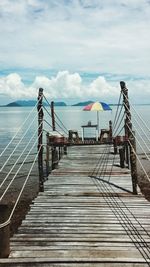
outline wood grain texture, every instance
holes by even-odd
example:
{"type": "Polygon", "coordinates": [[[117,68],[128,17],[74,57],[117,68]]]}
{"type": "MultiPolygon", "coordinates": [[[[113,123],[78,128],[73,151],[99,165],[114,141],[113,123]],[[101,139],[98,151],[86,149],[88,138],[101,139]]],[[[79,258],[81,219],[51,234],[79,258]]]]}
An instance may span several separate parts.
{"type": "Polygon", "coordinates": [[[68,154],[61,159],[57,169],[53,170],[49,178],[45,183],[45,191],[40,193],[34,201],[26,217],[18,231],[11,239],[11,251],[9,259],[1,260],[0,264],[11,266],[65,266],[78,267],[82,266],[87,267],[91,266],[126,267],[145,267],[150,265],[150,203],[140,194],[136,196],[131,194],[132,188],[131,177],[129,169],[121,169],[119,166],[119,156],[114,157],[112,150],[109,151],[108,168],[104,170],[103,166],[99,166],[99,171],[91,177],[91,173],[99,160],[100,155],[103,155],[104,145],[94,146],[76,146],[68,148],[68,154]]]}

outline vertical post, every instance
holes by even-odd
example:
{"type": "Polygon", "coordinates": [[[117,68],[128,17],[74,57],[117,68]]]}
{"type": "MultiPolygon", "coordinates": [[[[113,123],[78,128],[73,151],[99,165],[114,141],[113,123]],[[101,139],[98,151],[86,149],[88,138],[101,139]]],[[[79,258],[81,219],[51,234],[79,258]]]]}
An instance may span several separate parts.
{"type": "MultiPolygon", "coordinates": [[[[128,166],[129,169],[129,149],[128,142],[126,139],[125,144],[125,159],[126,163],[128,166]]],[[[127,124],[126,118],[125,120],[125,127],[124,125],[125,131],[125,137],[129,138],[128,137],[128,134],[127,127],[128,129],[127,124]]]]}
{"type": "Polygon", "coordinates": [[[53,170],[57,167],[58,163],[58,153],[55,146],[52,145],[51,149],[51,153],[52,157],[51,155],[52,159],[52,170],[53,170]]]}
{"type": "Polygon", "coordinates": [[[67,145],[64,145],[64,155],[67,155],[67,145]]]}
{"type": "Polygon", "coordinates": [[[43,110],[43,106],[42,102],[43,100],[43,89],[41,88],[39,88],[38,101],[37,109],[38,111],[38,150],[39,152],[38,157],[38,161],[39,177],[39,191],[42,192],[44,191],[44,182],[43,165],[43,117],[44,115],[43,110]]]}
{"type": "Polygon", "coordinates": [[[56,129],[55,125],[55,121],[54,108],[54,103],[52,100],[51,105],[51,109],[52,123],[52,128],[54,132],[56,129]]]}
{"type": "Polygon", "coordinates": [[[133,194],[137,194],[137,165],[135,151],[136,153],[136,144],[134,134],[132,130],[131,115],[129,102],[128,97],[128,90],[124,81],[121,81],[120,83],[121,89],[123,93],[123,101],[126,115],[126,119],[125,121],[126,125],[125,127],[127,134],[128,139],[130,142],[129,146],[130,150],[130,158],[131,172],[132,180],[133,194]]]}
{"type": "Polygon", "coordinates": [[[49,155],[50,151],[49,146],[49,133],[47,133],[46,136],[47,143],[46,141],[47,145],[46,146],[46,172],[47,178],[50,172],[49,159],[49,155]]]}
{"type": "Polygon", "coordinates": [[[58,149],[60,150],[58,150],[59,152],[59,161],[61,158],[61,148],[60,145],[58,149]]]}
{"type": "Polygon", "coordinates": [[[114,154],[117,154],[118,152],[117,145],[117,141],[115,137],[113,140],[114,152],[114,154]]]}
{"type": "Polygon", "coordinates": [[[109,124],[109,142],[112,142],[112,121],[110,119],[109,124]]]}
{"type": "Polygon", "coordinates": [[[120,161],[120,167],[122,168],[126,167],[124,166],[125,158],[125,147],[123,146],[119,149],[120,161]]]}
{"type": "Polygon", "coordinates": [[[72,142],[72,130],[69,130],[68,135],[69,142],[72,142]]]}
{"type": "MultiPolygon", "coordinates": [[[[0,229],[0,258],[7,258],[9,256],[10,250],[10,224],[6,225],[5,227],[1,228],[0,229]]],[[[9,216],[9,210],[8,205],[2,204],[0,206],[0,224],[3,223],[8,220],[9,216]]]]}

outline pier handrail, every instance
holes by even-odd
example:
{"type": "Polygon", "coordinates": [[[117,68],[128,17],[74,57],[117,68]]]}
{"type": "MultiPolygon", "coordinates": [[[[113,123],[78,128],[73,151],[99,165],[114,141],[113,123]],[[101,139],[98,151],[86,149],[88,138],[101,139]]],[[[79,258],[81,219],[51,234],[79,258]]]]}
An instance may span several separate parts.
{"type": "Polygon", "coordinates": [[[6,162],[5,162],[0,170],[0,172],[3,170],[7,163],[10,159],[18,147],[19,145],[22,141],[31,127],[33,124],[36,118],[36,115],[29,125],[26,130],[17,144],[7,159],[6,162]]]}
{"type": "MultiPolygon", "coordinates": [[[[1,173],[11,159],[19,146],[24,141],[25,137],[33,125],[35,119],[38,119],[38,125],[36,129],[29,139],[25,144],[23,149],[20,153],[13,165],[10,169],[0,185],[0,190],[4,185],[9,177],[16,166],[18,167],[13,176],[8,183],[5,188],[0,197],[0,202],[4,198],[6,194],[15,180],[20,171],[31,154],[31,153],[36,147],[36,152],[35,156],[32,160],[31,165],[25,178],[24,181],[21,181],[21,187],[18,191],[18,194],[8,218],[4,222],[0,224],[0,229],[8,225],[21,198],[22,194],[29,179],[34,166],[38,160],[39,180],[39,190],[44,190],[44,183],[45,179],[43,167],[44,162],[43,155],[43,151],[46,146],[46,153],[49,153],[50,145],[49,133],[52,132],[52,138],[54,135],[54,131],[62,137],[68,136],[68,130],[53,108],[53,113],[50,111],[52,107],[50,103],[44,95],[42,87],[41,89],[42,97],[39,93],[37,104],[37,108],[38,112],[30,122],[29,119],[31,115],[34,112],[35,106],[32,110],[27,117],[22,125],[19,129],[22,129],[26,122],[28,122],[28,126],[13,150],[8,157],[1,168],[0,171],[1,173]],[[43,102],[43,97],[46,101],[49,106],[45,106],[43,102]],[[22,161],[19,167],[17,165],[19,161],[23,157],[22,161]],[[44,136],[46,139],[43,140],[43,135],[46,131],[46,136],[44,136]]],[[[149,175],[147,173],[140,159],[136,150],[134,142],[136,141],[143,151],[147,159],[150,160],[150,159],[145,150],[133,131],[130,110],[127,96],[124,93],[122,89],[121,91],[118,103],[113,125],[113,136],[114,140],[123,130],[125,130],[125,137],[127,134],[127,139],[122,145],[124,148],[125,142],[130,149],[131,161],[132,175],[134,171],[134,179],[136,175],[136,170],[133,171],[133,164],[135,168],[136,166],[135,158],[137,159],[147,179],[150,181],[149,175]],[[124,119],[125,115],[126,117],[125,124],[124,119]],[[134,153],[134,159],[132,158],[134,153]],[[128,119],[128,124],[126,121],[128,119]],[[123,109],[124,106],[125,112],[123,109]]],[[[94,178],[97,184],[98,180],[102,179],[104,173],[106,173],[109,159],[110,151],[110,146],[104,147],[103,155],[100,156],[99,160],[90,176],[94,178]],[[101,171],[99,170],[101,165],[101,171]]],[[[55,143],[51,143],[51,157],[54,159],[56,155],[60,146],[55,143]]],[[[15,139],[18,133],[17,132],[1,154],[0,153],[0,157],[3,155],[9,146],[15,139]]],[[[136,189],[137,181],[133,179],[133,193],[137,193],[136,189]]],[[[141,139],[145,145],[148,150],[150,151],[145,141],[137,129],[138,135],[141,139]]],[[[46,164],[49,164],[49,155],[46,155],[46,164]]],[[[111,172],[113,167],[115,156],[115,152],[112,161],[111,172]]],[[[46,165],[46,177],[49,175],[48,168],[46,165]]],[[[110,175],[108,175],[108,179],[107,182],[110,182],[110,175]]],[[[125,84],[124,85],[124,89],[126,89],[125,84]]],[[[139,128],[142,129],[141,125],[139,128]]]]}
{"type": "MultiPolygon", "coordinates": [[[[42,94],[38,96],[38,100],[36,104],[32,110],[31,110],[26,118],[17,132],[13,137],[6,147],[5,147],[0,156],[4,155],[4,154],[7,149],[13,142],[17,136],[17,135],[22,128],[25,124],[26,123],[28,123],[28,126],[19,140],[17,140],[17,143],[8,157],[2,166],[0,170],[0,172],[2,172],[4,168],[8,166],[9,161],[13,158],[17,149],[24,142],[24,146],[20,153],[17,157],[15,161],[10,169],[7,173],[0,185],[1,190],[12,173],[13,175],[13,176],[10,180],[6,185],[6,186],[2,192],[0,198],[0,202],[2,201],[5,196],[15,180],[20,171],[26,162],[32,151],[37,147],[39,147],[38,148],[37,152],[36,152],[31,165],[24,181],[22,181],[21,187],[19,190],[18,195],[15,201],[12,209],[9,215],[9,218],[4,222],[0,224],[0,229],[8,225],[10,222],[20,199],[31,174],[33,168],[42,151],[45,145],[47,149],[48,144],[43,142],[39,144],[38,141],[41,140],[41,137],[45,131],[47,135],[48,131],[53,132],[53,128],[50,122],[52,118],[51,119],[51,114],[45,106],[42,100],[43,97],[43,89],[40,88],[39,90],[42,94]],[[37,118],[37,114],[38,116],[38,120],[39,123],[37,128],[33,133],[28,140],[28,141],[23,142],[26,136],[32,128],[33,124],[37,118]],[[36,107],[38,111],[32,119],[33,120],[29,121],[30,117],[33,113],[35,109],[36,107]],[[48,116],[48,119],[44,118],[44,114],[43,109],[47,112],[48,116]],[[13,174],[13,170],[16,166],[18,167],[13,174]],[[42,113],[42,117],[43,118],[39,117],[42,113]],[[22,159],[22,162],[19,162],[20,159],[22,159]],[[46,124],[49,127],[45,127],[46,124]],[[17,166],[19,164],[21,166],[17,166]],[[38,136],[37,134],[38,131],[38,136]]],[[[55,132],[57,132],[60,136],[64,136],[63,135],[56,127],[55,132]]],[[[59,119],[59,122],[67,129],[62,122],[57,115],[57,119],[59,119]]],[[[63,130],[64,130],[60,125],[59,123],[56,123],[57,126],[63,130]]],[[[66,130],[66,134],[68,135],[68,133],[66,130]]],[[[43,185],[43,181],[42,179],[42,183],[43,185]]]]}
{"type": "Polygon", "coordinates": [[[10,222],[14,213],[15,210],[21,197],[26,185],[28,181],[32,170],[37,159],[39,153],[41,149],[40,147],[40,149],[36,155],[36,156],[29,171],[27,176],[23,184],[18,196],[16,200],[13,208],[11,212],[9,217],[4,223],[0,224],[0,229],[8,225],[9,223],[10,225],[10,222]]]}
{"type": "MultiPolygon", "coordinates": [[[[55,111],[54,110],[55,119],[55,123],[63,132],[64,133],[68,136],[68,129],[67,128],[59,117],[55,111]]],[[[51,104],[48,100],[44,94],[43,93],[43,97],[49,106],[50,108],[51,106],[51,104]]],[[[47,107],[44,107],[44,108],[50,117],[52,117],[51,113],[45,108],[47,107]]],[[[56,130],[57,132],[57,129],[56,130]]]]}
{"type": "MultiPolygon", "coordinates": [[[[137,119],[136,118],[133,112],[132,115],[132,116],[140,129],[145,136],[148,141],[150,142],[150,139],[146,133],[146,131],[144,131],[144,130],[141,126],[141,125],[137,119]]],[[[136,114],[140,120],[140,123],[141,121],[149,132],[150,130],[140,115],[136,110],[132,104],[131,105],[136,114]]],[[[125,105],[128,110],[128,107],[126,105],[125,103],[125,105]]],[[[137,133],[137,130],[136,131],[137,133]]],[[[141,135],[140,136],[141,138],[141,135]]]]}
{"type": "MultiPolygon", "coordinates": [[[[141,149],[145,156],[147,160],[150,160],[150,156],[146,153],[150,151],[150,149],[140,132],[140,130],[149,142],[150,140],[150,139],[143,128],[143,123],[144,125],[148,131],[150,131],[149,127],[146,124],[142,118],[138,113],[131,103],[129,104],[128,97],[128,90],[124,82],[120,82],[121,88],[121,90],[118,103],[117,108],[115,115],[112,130],[113,128],[113,137],[115,140],[115,137],[124,132],[122,131],[125,130],[125,135],[127,138],[126,146],[124,143],[124,154],[126,149],[126,157],[128,153],[128,149],[127,146],[129,146],[130,151],[130,155],[132,152],[132,156],[130,157],[131,165],[133,160],[133,166],[131,166],[132,171],[134,178],[137,177],[136,164],[136,159],[137,159],[141,167],[144,172],[144,174],[148,180],[149,182],[150,180],[149,176],[144,167],[140,159],[136,150],[135,142],[137,142],[138,147],[141,149]],[[131,118],[130,105],[131,105],[134,112],[132,112],[132,117],[135,119],[132,123],[131,118]],[[132,124],[135,130],[136,128],[136,132],[138,136],[136,136],[134,130],[133,131],[132,124]],[[135,126],[135,123],[137,123],[138,127],[135,126]],[[123,111],[123,110],[123,105],[125,109],[125,111],[123,111]],[[138,120],[137,121],[136,117],[137,115],[138,116],[138,120]],[[125,121],[124,122],[124,117],[126,117],[125,121]],[[136,112],[136,116],[134,114],[136,112]]],[[[134,192],[136,192],[136,189],[134,183],[137,183],[137,181],[133,182],[134,192]]],[[[127,162],[129,161],[129,155],[128,157],[127,162]]],[[[129,167],[129,162],[128,165],[129,167]]]]}
{"type": "Polygon", "coordinates": [[[33,108],[29,113],[21,125],[18,130],[7,145],[6,146],[2,152],[0,153],[0,157],[4,154],[7,149],[16,137],[17,135],[24,125],[28,120],[29,118],[36,108],[38,103],[40,100],[40,98],[36,103],[33,108]]]}

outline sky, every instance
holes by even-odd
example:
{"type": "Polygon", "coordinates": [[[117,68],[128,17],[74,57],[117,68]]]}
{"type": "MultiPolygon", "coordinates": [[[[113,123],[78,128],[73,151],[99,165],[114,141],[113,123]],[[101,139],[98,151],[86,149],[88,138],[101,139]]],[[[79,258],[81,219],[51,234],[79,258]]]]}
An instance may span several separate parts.
{"type": "Polygon", "coordinates": [[[4,104],[19,99],[36,99],[39,86],[44,88],[44,93],[51,101],[63,100],[67,103],[71,103],[84,100],[94,100],[107,101],[110,103],[116,103],[119,97],[120,91],[119,81],[124,80],[129,90],[129,97],[136,103],[150,103],[150,36],[149,32],[150,28],[150,0],[0,0],[0,104],[4,104]]]}

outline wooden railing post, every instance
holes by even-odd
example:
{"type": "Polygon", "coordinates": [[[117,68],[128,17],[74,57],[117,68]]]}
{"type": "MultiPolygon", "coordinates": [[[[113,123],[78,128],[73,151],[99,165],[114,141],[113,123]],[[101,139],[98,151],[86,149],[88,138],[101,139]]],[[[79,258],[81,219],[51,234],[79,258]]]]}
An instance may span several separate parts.
{"type": "Polygon", "coordinates": [[[67,145],[64,145],[64,155],[67,155],[67,145]]]}
{"type": "Polygon", "coordinates": [[[49,159],[50,161],[49,157],[50,153],[49,138],[49,134],[47,131],[46,138],[46,174],[47,178],[50,172],[50,170],[49,159]]]}
{"type": "MultiPolygon", "coordinates": [[[[6,227],[0,228],[0,258],[7,258],[9,256],[10,252],[10,224],[9,224],[5,226],[6,227]]],[[[1,204],[0,207],[0,224],[3,223],[8,220],[9,216],[9,210],[8,205],[1,204]]]]}
{"type": "Polygon", "coordinates": [[[126,115],[126,119],[125,121],[126,125],[125,127],[127,134],[127,135],[129,142],[130,154],[130,158],[131,172],[132,180],[133,194],[137,194],[137,169],[136,154],[135,156],[136,150],[136,144],[133,129],[132,131],[131,115],[129,102],[128,97],[128,89],[127,89],[124,81],[121,81],[120,84],[123,95],[123,101],[126,115]]]}
{"type": "Polygon", "coordinates": [[[43,115],[44,117],[43,108],[43,103],[42,105],[43,97],[43,90],[41,87],[39,90],[38,99],[38,103],[37,107],[38,113],[38,150],[39,152],[38,157],[38,161],[39,177],[39,191],[42,192],[44,191],[44,181],[43,164],[43,115]]]}
{"type": "Polygon", "coordinates": [[[55,121],[54,107],[54,102],[52,100],[51,105],[51,110],[52,124],[52,128],[54,132],[56,130],[55,121]]]}
{"type": "MultiPolygon", "coordinates": [[[[125,160],[128,167],[129,169],[129,147],[127,139],[125,142],[125,160]]],[[[127,122],[125,118],[125,125],[124,123],[125,127],[124,125],[125,132],[125,136],[128,138],[127,124],[127,122]]]]}
{"type": "Polygon", "coordinates": [[[109,124],[109,142],[112,142],[112,121],[110,119],[109,124]]]}
{"type": "Polygon", "coordinates": [[[120,148],[119,149],[120,163],[120,167],[123,168],[125,167],[125,163],[124,165],[125,161],[125,147],[123,146],[120,148]]]}
{"type": "Polygon", "coordinates": [[[116,138],[113,139],[113,140],[114,154],[117,154],[118,153],[117,144],[116,138]]]}
{"type": "Polygon", "coordinates": [[[52,170],[56,168],[58,165],[58,161],[59,161],[58,157],[58,153],[56,147],[52,145],[51,148],[51,152],[52,166],[52,170]]]}

